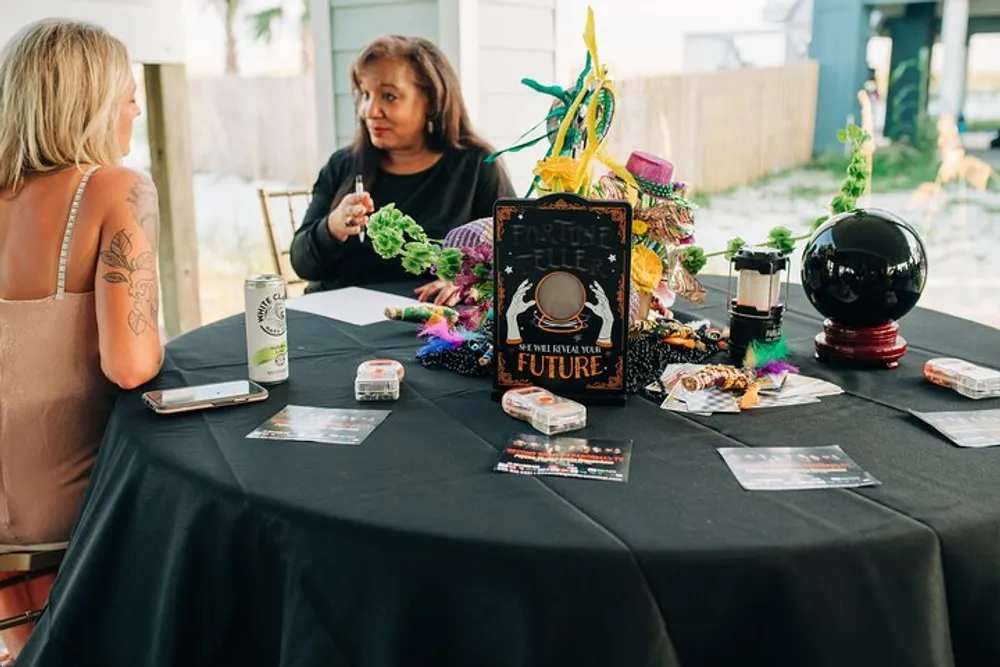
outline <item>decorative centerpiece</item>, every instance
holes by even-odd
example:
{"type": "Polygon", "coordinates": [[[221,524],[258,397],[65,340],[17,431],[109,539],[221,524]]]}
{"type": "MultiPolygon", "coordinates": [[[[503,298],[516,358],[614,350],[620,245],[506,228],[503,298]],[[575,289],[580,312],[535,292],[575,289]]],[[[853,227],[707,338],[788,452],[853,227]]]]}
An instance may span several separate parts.
{"type": "Polygon", "coordinates": [[[630,155],[625,168],[636,182],[635,188],[613,172],[602,176],[591,190],[591,196],[600,199],[627,200],[633,202],[633,220],[631,286],[632,305],[631,314],[633,323],[646,319],[651,308],[667,316],[677,295],[699,304],[704,301],[704,289],[682,260],[682,248],[694,242],[694,211],[698,207],[685,198],[686,184],[673,180],[674,166],[670,162],[637,150],[630,155]]]}
{"type": "MultiPolygon", "coordinates": [[[[431,240],[411,217],[389,205],[372,214],[367,229],[376,253],[385,258],[399,258],[406,270],[418,276],[428,271],[457,285],[462,305],[452,309],[430,306],[386,310],[386,318],[422,324],[419,336],[426,341],[416,355],[425,366],[446,368],[467,375],[499,375],[500,347],[529,346],[503,362],[505,374],[523,362],[520,372],[551,375],[540,382],[558,383],[568,373],[576,376],[576,384],[620,398],[654,381],[668,363],[702,363],[725,346],[725,335],[704,322],[692,327],[673,318],[669,308],[677,294],[701,303],[705,292],[694,276],[704,263],[704,253],[692,246],[695,205],[685,197],[686,185],[673,180],[673,164],[649,154],[635,151],[624,168],[603,149],[616,106],[613,86],[598,56],[592,11],[588,10],[584,41],[587,48],[586,64],[572,88],[545,86],[524,78],[525,85],[556,98],[540,135],[492,155],[488,159],[544,141],[551,143],[545,157],[536,164],[531,189],[543,195],[543,200],[508,202],[504,244],[532,249],[543,223],[536,216],[579,217],[575,224],[603,234],[604,225],[615,237],[572,249],[552,238],[546,241],[548,256],[538,260],[547,267],[519,291],[524,278],[507,288],[508,277],[529,267],[495,255],[494,219],[477,219],[449,232],[444,240],[431,240]],[[593,160],[603,163],[609,172],[591,184],[593,160]],[[528,342],[528,331],[560,339],[528,342]],[[512,228],[520,228],[523,238],[513,241],[512,228]],[[522,214],[532,218],[534,224],[520,224],[522,214]],[[633,212],[642,216],[630,231],[633,212]],[[494,302],[504,304],[500,312],[494,311],[494,302]],[[604,253],[592,252],[603,243],[604,253]]],[[[560,386],[557,391],[578,396],[573,386],[560,386]]]]}

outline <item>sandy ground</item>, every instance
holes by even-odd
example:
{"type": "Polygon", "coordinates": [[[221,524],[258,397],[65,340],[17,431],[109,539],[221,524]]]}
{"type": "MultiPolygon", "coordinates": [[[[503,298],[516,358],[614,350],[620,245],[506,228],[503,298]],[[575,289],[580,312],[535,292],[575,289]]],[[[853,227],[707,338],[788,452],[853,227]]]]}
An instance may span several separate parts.
{"type": "MultiPolygon", "coordinates": [[[[1000,257],[1000,186],[987,194],[956,186],[948,192],[936,215],[930,215],[926,206],[912,206],[912,192],[879,192],[876,179],[874,194],[865,197],[862,204],[897,212],[921,230],[929,253],[929,282],[919,305],[1000,327],[1000,277],[990,270],[991,257],[1000,257]]],[[[242,280],[248,274],[272,269],[256,192],[257,187],[278,188],[286,184],[272,183],[248,183],[237,178],[203,174],[196,176],[196,200],[203,321],[208,322],[242,311],[242,280]]],[[[728,193],[703,199],[697,215],[696,241],[708,252],[723,249],[727,240],[737,235],[752,243],[764,240],[769,229],[779,225],[803,234],[816,216],[823,212],[838,183],[835,177],[819,172],[797,171],[728,193]]],[[[704,271],[723,275],[729,269],[724,259],[716,258],[704,271]]],[[[793,283],[798,279],[798,263],[794,260],[791,275],[793,283]]],[[[282,231],[289,230],[282,219],[282,231]]]]}

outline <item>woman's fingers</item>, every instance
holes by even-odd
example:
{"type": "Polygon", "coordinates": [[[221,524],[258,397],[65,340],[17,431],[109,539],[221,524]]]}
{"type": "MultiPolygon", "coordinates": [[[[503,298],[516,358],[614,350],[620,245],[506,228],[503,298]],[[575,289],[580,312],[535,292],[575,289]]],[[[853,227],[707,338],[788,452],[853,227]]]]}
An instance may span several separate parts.
{"type": "Polygon", "coordinates": [[[440,287],[436,286],[436,281],[422,285],[415,289],[414,293],[418,295],[418,301],[424,302],[439,291],[440,287]]]}
{"type": "Polygon", "coordinates": [[[374,202],[369,192],[363,192],[361,193],[350,193],[344,197],[345,204],[359,210],[361,214],[366,213],[370,213],[374,211],[374,202]]]}
{"type": "Polygon", "coordinates": [[[346,214],[347,226],[351,228],[357,228],[360,232],[360,228],[366,225],[368,221],[368,217],[364,206],[359,204],[350,206],[345,211],[346,214]]]}
{"type": "Polygon", "coordinates": [[[432,282],[428,283],[414,289],[414,293],[418,296],[418,301],[424,302],[435,296],[433,304],[454,307],[459,301],[459,288],[449,282],[442,280],[437,280],[432,282]]]}
{"type": "Polygon", "coordinates": [[[453,285],[446,285],[439,293],[435,301],[435,305],[443,305],[449,307],[451,307],[457,304],[459,297],[459,289],[453,285]]]}

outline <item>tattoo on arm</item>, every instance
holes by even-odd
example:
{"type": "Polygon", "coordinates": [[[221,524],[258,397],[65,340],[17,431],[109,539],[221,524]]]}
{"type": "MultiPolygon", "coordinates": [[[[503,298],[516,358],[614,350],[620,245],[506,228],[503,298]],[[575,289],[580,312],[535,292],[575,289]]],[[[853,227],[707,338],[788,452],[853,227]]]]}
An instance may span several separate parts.
{"type": "Polygon", "coordinates": [[[154,252],[150,250],[141,251],[133,257],[133,243],[128,231],[120,230],[113,237],[108,249],[100,253],[101,261],[110,269],[102,276],[107,283],[118,283],[126,285],[132,301],[132,306],[128,314],[128,323],[135,336],[150,330],[157,333],[159,329],[158,313],[159,303],[158,285],[156,278],[156,258],[154,252]]]}
{"type": "Polygon", "coordinates": [[[142,229],[147,239],[154,249],[158,248],[159,226],[158,198],[155,186],[147,177],[137,174],[126,198],[131,212],[135,221],[142,229]]]}

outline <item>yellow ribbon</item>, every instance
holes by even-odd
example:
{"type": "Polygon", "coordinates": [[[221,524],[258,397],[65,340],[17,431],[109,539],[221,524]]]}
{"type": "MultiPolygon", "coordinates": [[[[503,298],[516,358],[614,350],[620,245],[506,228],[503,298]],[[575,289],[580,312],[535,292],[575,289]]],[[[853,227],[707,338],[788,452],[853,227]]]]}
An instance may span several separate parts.
{"type": "MultiPolygon", "coordinates": [[[[587,78],[584,88],[594,90],[588,106],[586,120],[587,146],[580,160],[578,181],[585,187],[584,192],[588,191],[591,183],[590,161],[595,157],[628,185],[629,200],[634,205],[638,186],[633,176],[607,153],[604,145],[608,135],[598,140],[596,129],[596,122],[601,90],[606,90],[612,99],[612,108],[617,104],[617,96],[611,82],[607,76],[607,66],[600,63],[598,55],[594,17],[592,8],[588,7],[587,23],[583,37],[594,66],[587,78]]],[[[614,122],[611,117],[608,122],[614,122]]]]}
{"type": "MultiPolygon", "coordinates": [[[[611,82],[607,77],[607,67],[601,64],[598,55],[593,8],[588,6],[586,25],[583,38],[590,55],[592,66],[564,117],[554,140],[551,157],[539,163],[539,168],[544,170],[543,162],[563,162],[553,159],[560,156],[569,128],[573,123],[587,93],[593,91],[586,110],[585,125],[587,141],[585,150],[575,162],[577,172],[573,178],[561,173],[549,184],[585,195],[590,191],[592,176],[590,162],[595,157],[626,183],[627,198],[633,206],[637,203],[638,186],[633,176],[619,163],[607,154],[604,145],[608,135],[599,140],[595,129],[601,89],[606,90],[611,95],[613,105],[617,103],[617,97],[611,82]]],[[[557,176],[552,171],[562,172],[568,164],[564,162],[556,169],[551,169],[556,165],[548,164],[550,176],[557,176]]]]}

